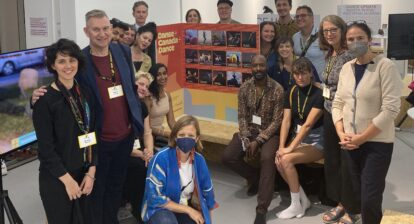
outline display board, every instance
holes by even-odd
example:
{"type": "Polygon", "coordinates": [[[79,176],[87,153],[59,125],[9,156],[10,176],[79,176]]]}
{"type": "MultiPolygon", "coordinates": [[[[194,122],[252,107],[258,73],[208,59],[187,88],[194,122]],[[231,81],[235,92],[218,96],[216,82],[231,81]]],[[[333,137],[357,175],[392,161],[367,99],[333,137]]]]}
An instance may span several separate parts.
{"type": "Polygon", "coordinates": [[[371,29],[373,34],[377,33],[377,32],[381,27],[381,5],[379,4],[365,4],[363,5],[338,5],[337,7],[338,15],[343,18],[345,22],[355,21],[362,20],[366,21],[366,22],[371,29]]]}
{"type": "Polygon", "coordinates": [[[174,24],[157,27],[157,61],[166,64],[168,68],[169,78],[167,89],[171,92],[182,90],[184,105],[184,113],[216,119],[232,121],[237,121],[237,95],[239,88],[245,81],[251,77],[251,59],[254,55],[259,53],[260,46],[259,39],[259,26],[255,25],[211,24],[174,24]]]}

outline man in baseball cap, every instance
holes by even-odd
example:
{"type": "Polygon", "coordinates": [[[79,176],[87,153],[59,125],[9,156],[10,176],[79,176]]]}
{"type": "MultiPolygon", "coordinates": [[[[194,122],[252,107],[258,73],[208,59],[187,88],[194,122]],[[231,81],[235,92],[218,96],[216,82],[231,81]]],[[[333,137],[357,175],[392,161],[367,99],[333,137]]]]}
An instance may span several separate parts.
{"type": "Polygon", "coordinates": [[[241,23],[237,21],[232,19],[231,17],[233,2],[230,0],[220,0],[217,2],[217,6],[218,14],[220,19],[218,23],[219,24],[239,24],[241,23]]]}

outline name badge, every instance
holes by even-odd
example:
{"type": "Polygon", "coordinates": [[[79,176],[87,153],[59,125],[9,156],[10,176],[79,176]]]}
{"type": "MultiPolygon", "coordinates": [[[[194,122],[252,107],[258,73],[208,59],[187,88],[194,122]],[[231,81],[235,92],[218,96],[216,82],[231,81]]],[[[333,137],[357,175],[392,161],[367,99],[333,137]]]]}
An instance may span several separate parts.
{"type": "Polygon", "coordinates": [[[296,133],[299,133],[302,127],[301,125],[297,125],[296,129],[296,133]]]}
{"type": "Polygon", "coordinates": [[[134,142],[133,149],[140,149],[141,147],[139,138],[138,140],[137,138],[134,142]]]}
{"type": "Polygon", "coordinates": [[[122,96],[124,95],[123,90],[121,85],[117,85],[117,86],[110,87],[108,88],[109,98],[111,99],[122,96]]]}
{"type": "Polygon", "coordinates": [[[330,99],[331,98],[330,89],[328,87],[324,86],[323,89],[323,97],[327,99],[330,99]]]}
{"type": "Polygon", "coordinates": [[[252,120],[254,124],[261,125],[261,117],[254,115],[253,114],[252,120]]]}
{"type": "Polygon", "coordinates": [[[98,142],[96,140],[96,136],[95,132],[92,132],[87,134],[78,136],[78,139],[80,148],[84,148],[89,146],[94,145],[98,142]]]}

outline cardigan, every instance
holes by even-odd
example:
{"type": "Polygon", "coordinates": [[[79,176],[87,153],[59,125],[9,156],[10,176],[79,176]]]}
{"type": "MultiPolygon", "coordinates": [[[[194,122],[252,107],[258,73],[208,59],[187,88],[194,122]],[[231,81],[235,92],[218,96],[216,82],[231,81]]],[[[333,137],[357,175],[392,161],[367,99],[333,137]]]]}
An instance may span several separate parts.
{"type": "Polygon", "coordinates": [[[358,86],[355,88],[355,67],[356,59],[351,60],[344,65],[340,73],[338,86],[332,106],[333,123],[343,120],[343,124],[345,133],[361,134],[371,123],[381,130],[379,134],[368,141],[390,143],[394,141],[395,130],[394,120],[398,114],[400,109],[400,100],[402,85],[401,77],[398,70],[393,62],[382,55],[378,55],[369,63],[361,80],[358,86]]]}
{"type": "MultiPolygon", "coordinates": [[[[169,201],[172,201],[178,204],[180,203],[181,188],[179,172],[179,165],[176,148],[167,147],[157,153],[151,160],[148,166],[144,197],[141,214],[142,218],[146,223],[158,210],[166,209],[162,207],[169,201]]],[[[205,160],[201,154],[194,152],[193,169],[195,183],[194,192],[198,194],[202,214],[206,224],[211,224],[210,210],[214,209],[217,206],[214,197],[214,191],[212,181],[205,160]]]]}

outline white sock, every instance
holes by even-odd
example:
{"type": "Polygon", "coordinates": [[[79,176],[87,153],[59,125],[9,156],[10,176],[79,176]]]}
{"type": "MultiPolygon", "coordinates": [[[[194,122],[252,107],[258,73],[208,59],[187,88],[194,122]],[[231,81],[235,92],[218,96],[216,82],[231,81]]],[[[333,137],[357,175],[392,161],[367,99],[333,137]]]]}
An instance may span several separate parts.
{"type": "Polygon", "coordinates": [[[306,211],[311,205],[310,201],[307,197],[302,187],[300,185],[300,192],[299,190],[300,196],[300,200],[302,208],[302,212],[295,217],[300,218],[304,216],[306,211]]]}
{"type": "Polygon", "coordinates": [[[289,207],[278,214],[277,215],[279,218],[284,219],[289,219],[301,214],[302,212],[302,208],[300,200],[300,193],[295,193],[291,192],[291,203],[289,207]]]}

